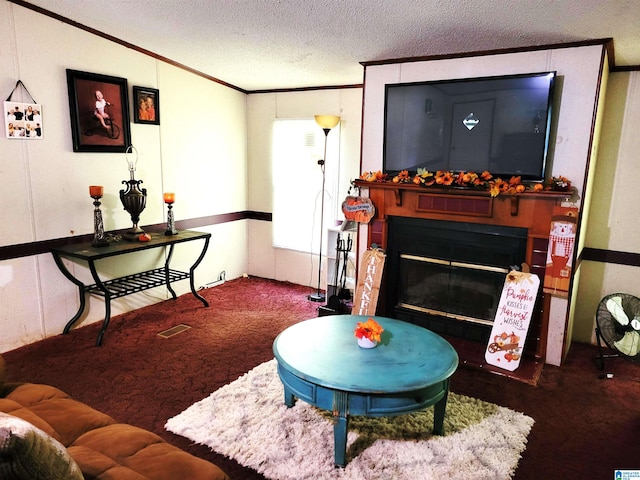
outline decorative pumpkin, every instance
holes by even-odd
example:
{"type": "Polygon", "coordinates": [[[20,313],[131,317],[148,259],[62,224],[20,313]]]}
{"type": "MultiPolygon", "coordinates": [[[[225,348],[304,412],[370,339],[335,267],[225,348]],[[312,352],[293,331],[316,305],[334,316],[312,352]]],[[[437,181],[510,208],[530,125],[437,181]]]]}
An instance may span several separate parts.
{"type": "Polygon", "coordinates": [[[365,197],[347,196],[342,205],[342,210],[345,216],[345,219],[355,221],[361,223],[369,223],[375,214],[375,208],[372,202],[369,198],[365,197]]]}

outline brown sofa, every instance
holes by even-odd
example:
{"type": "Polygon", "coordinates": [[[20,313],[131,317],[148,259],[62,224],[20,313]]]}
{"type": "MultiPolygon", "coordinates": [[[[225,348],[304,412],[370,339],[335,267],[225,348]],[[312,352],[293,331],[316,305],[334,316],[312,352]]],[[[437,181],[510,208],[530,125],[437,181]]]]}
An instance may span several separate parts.
{"type": "Polygon", "coordinates": [[[47,385],[23,383],[4,383],[4,363],[0,355],[0,479],[58,480],[92,479],[107,480],[175,480],[179,479],[200,480],[230,480],[221,469],[211,463],[191,455],[164,441],[158,436],[146,430],[129,425],[116,422],[113,418],[71,398],[59,389],[47,385]]]}

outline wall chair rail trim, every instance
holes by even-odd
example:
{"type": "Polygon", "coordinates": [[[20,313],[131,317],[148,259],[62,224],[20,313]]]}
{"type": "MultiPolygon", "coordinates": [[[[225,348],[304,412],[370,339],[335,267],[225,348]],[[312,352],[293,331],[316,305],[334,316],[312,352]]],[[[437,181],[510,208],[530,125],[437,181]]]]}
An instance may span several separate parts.
{"type": "MultiPolygon", "coordinates": [[[[0,246],[0,261],[49,253],[52,248],[89,241],[93,238],[93,234],[85,234],[38,241],[4,246],[0,246]]],[[[272,214],[267,212],[247,211],[238,212],[194,218],[176,221],[176,226],[179,230],[194,229],[241,220],[249,220],[272,221],[272,214]]],[[[167,223],[151,224],[143,226],[144,230],[161,232],[165,230],[167,223]]],[[[116,234],[125,232],[128,229],[123,229],[110,232],[116,234]]]]}

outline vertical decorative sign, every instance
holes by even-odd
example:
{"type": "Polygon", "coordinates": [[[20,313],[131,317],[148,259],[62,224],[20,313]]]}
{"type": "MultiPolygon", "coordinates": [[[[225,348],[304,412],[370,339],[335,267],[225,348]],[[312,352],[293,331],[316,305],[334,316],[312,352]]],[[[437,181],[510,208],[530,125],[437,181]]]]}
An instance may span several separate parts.
{"type": "Polygon", "coordinates": [[[490,364],[511,371],[516,370],[519,366],[535,303],[540,283],[539,277],[534,274],[515,271],[511,271],[507,275],[500,299],[489,341],[485,354],[485,360],[490,364]]]}
{"type": "Polygon", "coordinates": [[[375,315],[381,281],[386,255],[379,249],[369,249],[364,254],[362,258],[358,282],[354,297],[352,312],[353,315],[375,315]]]}
{"type": "Polygon", "coordinates": [[[578,209],[574,207],[554,207],[551,224],[543,290],[546,293],[567,297],[569,286],[572,270],[572,263],[577,222],[577,217],[578,209]]]}

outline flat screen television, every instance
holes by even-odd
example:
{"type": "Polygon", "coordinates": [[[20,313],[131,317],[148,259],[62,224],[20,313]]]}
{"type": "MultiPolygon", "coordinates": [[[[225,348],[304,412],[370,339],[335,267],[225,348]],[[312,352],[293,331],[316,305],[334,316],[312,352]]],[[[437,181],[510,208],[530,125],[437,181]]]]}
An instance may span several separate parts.
{"type": "Polygon", "coordinates": [[[545,179],[556,71],[515,75],[409,83],[386,84],[385,91],[383,171],[392,176],[405,169],[414,175],[419,168],[431,171],[472,171],[478,174],[486,170],[498,177],[506,179],[518,174],[526,181],[541,181],[545,179]]]}

